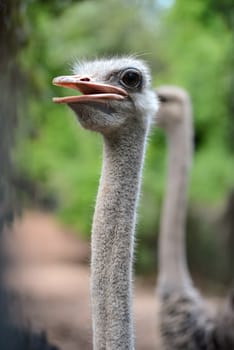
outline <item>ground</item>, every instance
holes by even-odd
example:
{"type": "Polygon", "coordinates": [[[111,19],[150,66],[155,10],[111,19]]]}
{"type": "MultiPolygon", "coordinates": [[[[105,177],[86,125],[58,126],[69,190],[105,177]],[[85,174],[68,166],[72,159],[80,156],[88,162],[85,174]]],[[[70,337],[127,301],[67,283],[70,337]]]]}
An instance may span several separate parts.
{"type": "MultiPolygon", "coordinates": [[[[23,312],[33,327],[46,329],[50,339],[64,350],[92,350],[91,320],[89,294],[89,262],[90,254],[89,243],[76,238],[73,234],[57,223],[54,217],[46,213],[33,211],[29,211],[24,213],[21,219],[17,219],[8,235],[8,244],[11,254],[15,257],[15,262],[8,276],[8,284],[22,296],[23,312]]],[[[150,282],[143,279],[137,278],[134,282],[134,310],[136,342],[136,350],[156,350],[159,346],[159,338],[156,331],[158,305],[155,295],[155,281],[150,282]]]]}

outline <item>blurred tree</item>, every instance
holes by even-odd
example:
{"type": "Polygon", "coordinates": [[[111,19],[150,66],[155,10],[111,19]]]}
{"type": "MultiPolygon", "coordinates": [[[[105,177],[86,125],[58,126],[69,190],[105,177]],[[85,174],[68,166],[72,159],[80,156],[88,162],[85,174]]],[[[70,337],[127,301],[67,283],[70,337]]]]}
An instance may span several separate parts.
{"type": "Polygon", "coordinates": [[[234,101],[233,97],[234,85],[234,4],[232,0],[226,0],[222,1],[214,0],[216,1],[208,0],[204,13],[204,15],[222,17],[230,35],[230,42],[231,44],[227,56],[226,68],[228,80],[227,85],[227,93],[226,100],[228,108],[228,123],[227,128],[228,142],[231,150],[234,152],[234,101]]]}
{"type": "Polygon", "coordinates": [[[0,171],[0,349],[5,350],[27,350],[31,349],[40,350],[59,350],[54,346],[49,346],[45,333],[35,332],[30,328],[24,324],[24,320],[22,316],[19,296],[12,292],[6,284],[6,277],[11,261],[7,251],[5,238],[8,233],[5,229],[13,220],[16,199],[12,182],[14,176],[11,156],[18,116],[19,106],[19,97],[23,96],[21,87],[24,80],[19,67],[17,56],[24,45],[26,41],[24,26],[24,13],[25,7],[22,0],[8,0],[0,2],[0,50],[1,54],[0,61],[0,123],[0,162],[1,166],[0,171]]]}
{"type": "MultiPolygon", "coordinates": [[[[220,51],[224,51],[223,73],[225,77],[225,86],[223,86],[225,95],[224,101],[227,106],[227,115],[228,121],[226,128],[228,145],[233,152],[234,148],[234,125],[233,121],[234,109],[234,102],[232,97],[234,85],[234,69],[233,71],[234,63],[234,5],[232,0],[226,0],[222,1],[214,0],[202,1],[200,0],[191,6],[194,10],[186,8],[186,2],[182,0],[177,0],[175,6],[180,14],[181,20],[183,15],[187,18],[194,20],[206,29],[214,29],[214,23],[221,21],[224,25],[220,32],[220,36],[229,37],[228,42],[228,46],[224,49],[222,41],[219,41],[220,45],[220,51]]],[[[214,41],[218,40],[214,37],[214,41]]]]}
{"type": "Polygon", "coordinates": [[[21,1],[1,1],[0,6],[0,50],[1,54],[0,63],[0,92],[0,161],[1,165],[0,174],[0,349],[15,349],[17,340],[13,335],[13,327],[10,320],[10,306],[11,300],[5,286],[3,277],[8,265],[8,261],[6,255],[4,237],[4,229],[6,224],[12,221],[13,217],[14,203],[14,199],[13,190],[11,185],[12,171],[10,156],[12,149],[17,113],[17,92],[20,81],[20,77],[19,68],[16,62],[16,55],[19,49],[22,45],[24,41],[24,35],[21,24],[21,1]]]}

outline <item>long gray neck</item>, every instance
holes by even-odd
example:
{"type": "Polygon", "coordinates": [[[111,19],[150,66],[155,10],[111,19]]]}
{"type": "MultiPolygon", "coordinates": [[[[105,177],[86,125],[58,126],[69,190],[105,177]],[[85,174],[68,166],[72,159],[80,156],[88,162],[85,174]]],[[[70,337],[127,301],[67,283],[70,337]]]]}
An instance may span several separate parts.
{"type": "Polygon", "coordinates": [[[191,279],[188,270],[185,249],[185,221],[187,206],[187,188],[188,172],[191,160],[193,144],[193,135],[191,114],[189,109],[185,109],[183,118],[177,124],[169,126],[166,130],[168,147],[168,165],[166,187],[166,193],[163,205],[159,243],[159,265],[160,269],[158,283],[158,291],[161,298],[171,292],[184,291],[188,291],[193,289],[191,279]]]}
{"type": "Polygon", "coordinates": [[[147,128],[135,121],[133,125],[120,132],[104,138],[104,150],[102,172],[97,198],[92,231],[91,287],[91,294],[93,321],[94,350],[134,350],[134,344],[132,309],[132,265],[134,238],[134,231],[136,215],[136,208],[139,191],[147,128]]]}

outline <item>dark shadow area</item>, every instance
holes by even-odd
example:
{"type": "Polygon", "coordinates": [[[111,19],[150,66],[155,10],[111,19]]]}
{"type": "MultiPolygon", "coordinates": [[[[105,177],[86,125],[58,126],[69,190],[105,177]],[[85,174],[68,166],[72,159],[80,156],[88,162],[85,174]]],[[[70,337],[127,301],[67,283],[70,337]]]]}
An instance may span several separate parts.
{"type": "Polygon", "coordinates": [[[17,206],[17,202],[14,189],[12,185],[13,171],[13,167],[11,161],[11,153],[14,142],[14,135],[17,123],[19,108],[19,93],[23,96],[22,87],[24,81],[17,63],[17,54],[20,49],[25,43],[25,36],[21,21],[21,16],[23,1],[6,0],[0,2],[0,50],[1,54],[0,67],[0,139],[0,240],[0,350],[58,350],[57,347],[49,344],[45,331],[34,331],[23,318],[19,296],[12,292],[6,287],[5,280],[6,275],[11,262],[7,255],[4,236],[5,228],[12,223],[17,206]]]}

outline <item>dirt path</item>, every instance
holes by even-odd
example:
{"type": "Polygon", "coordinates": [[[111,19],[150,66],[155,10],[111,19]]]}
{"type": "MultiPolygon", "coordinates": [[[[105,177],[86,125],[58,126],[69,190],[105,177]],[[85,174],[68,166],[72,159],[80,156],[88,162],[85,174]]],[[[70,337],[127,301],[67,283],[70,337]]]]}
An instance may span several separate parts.
{"type": "MultiPolygon", "coordinates": [[[[31,321],[34,326],[43,328],[47,330],[49,338],[65,350],[92,350],[91,322],[89,298],[89,244],[77,239],[58,224],[53,217],[47,214],[38,212],[26,212],[21,220],[17,220],[9,237],[9,250],[14,254],[16,263],[9,274],[9,284],[22,295],[24,313],[31,321]]],[[[136,328],[136,350],[154,350],[158,348],[158,338],[155,331],[156,327],[156,314],[158,306],[154,296],[154,286],[136,279],[134,286],[134,309],[136,328]]]]}

